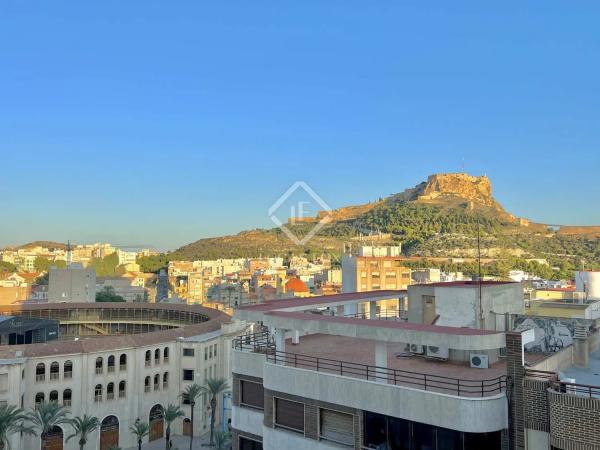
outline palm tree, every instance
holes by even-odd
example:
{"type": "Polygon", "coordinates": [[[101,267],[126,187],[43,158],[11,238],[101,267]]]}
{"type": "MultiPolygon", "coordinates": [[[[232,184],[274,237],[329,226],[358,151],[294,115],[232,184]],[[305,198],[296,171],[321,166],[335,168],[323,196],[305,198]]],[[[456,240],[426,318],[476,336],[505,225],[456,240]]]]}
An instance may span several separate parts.
{"type": "Polygon", "coordinates": [[[190,403],[191,411],[191,430],[190,437],[189,450],[192,450],[193,441],[193,437],[194,417],[194,412],[196,400],[203,394],[206,392],[206,388],[196,383],[187,386],[183,393],[190,403]]]}
{"type": "Polygon", "coordinates": [[[219,430],[215,432],[215,436],[214,437],[215,441],[214,445],[216,450],[225,450],[226,448],[227,443],[231,440],[231,436],[229,432],[219,430]]]}
{"type": "Polygon", "coordinates": [[[71,420],[69,417],[69,410],[63,406],[55,402],[48,402],[50,403],[41,402],[37,407],[28,414],[28,420],[40,431],[41,443],[40,441],[41,450],[45,450],[46,446],[46,441],[48,433],[55,427],[67,424],[71,424],[71,420]]]}
{"type": "Polygon", "coordinates": [[[74,433],[69,436],[66,440],[67,442],[71,439],[78,436],[80,438],[78,442],[80,450],[83,450],[86,444],[88,439],[88,435],[96,430],[99,426],[99,419],[93,416],[88,416],[84,414],[83,418],[79,417],[76,417],[71,421],[71,425],[74,429],[74,433]]]}
{"type": "Polygon", "coordinates": [[[229,386],[225,378],[211,378],[206,380],[206,384],[205,388],[211,397],[210,401],[211,413],[210,436],[210,445],[214,447],[214,429],[218,395],[225,391],[229,390],[229,386]]]}
{"type": "Polygon", "coordinates": [[[32,428],[24,425],[24,422],[27,418],[27,414],[25,414],[23,410],[13,405],[4,404],[0,406],[0,449],[10,449],[10,444],[8,440],[9,436],[15,433],[21,432],[31,434],[35,434],[32,428]]]}
{"type": "Polygon", "coordinates": [[[138,445],[138,450],[141,450],[142,446],[142,442],[145,437],[149,435],[149,424],[145,422],[141,422],[138,420],[129,428],[132,433],[136,436],[138,445]]]}
{"type": "Polygon", "coordinates": [[[166,427],[165,440],[166,444],[164,449],[169,450],[169,446],[171,431],[171,424],[177,419],[184,416],[184,412],[179,408],[181,407],[169,403],[163,413],[164,419],[167,425],[166,427]]]}

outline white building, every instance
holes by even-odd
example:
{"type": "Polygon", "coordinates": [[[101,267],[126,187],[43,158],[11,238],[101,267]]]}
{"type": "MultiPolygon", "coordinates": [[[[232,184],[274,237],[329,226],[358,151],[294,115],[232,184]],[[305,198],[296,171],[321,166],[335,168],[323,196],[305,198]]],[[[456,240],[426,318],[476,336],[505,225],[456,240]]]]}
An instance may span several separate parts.
{"type": "Polygon", "coordinates": [[[49,280],[48,301],[52,303],[61,303],[68,302],[72,303],[91,302],[95,302],[96,286],[96,275],[94,269],[86,269],[79,264],[72,264],[64,269],[59,269],[55,267],[51,267],[49,271],[49,280]]]}
{"type": "MultiPolygon", "coordinates": [[[[100,429],[91,434],[86,448],[106,450],[113,446],[128,448],[137,445],[129,429],[138,419],[150,423],[150,440],[163,439],[164,423],[161,410],[169,404],[180,405],[186,415],[183,419],[173,424],[173,434],[187,434],[190,426],[190,407],[181,396],[186,386],[194,382],[202,384],[209,378],[230,378],[231,339],[243,329],[245,324],[231,325],[228,316],[217,311],[197,306],[154,304],[134,305],[122,304],[85,304],[27,305],[19,307],[1,306],[0,312],[54,318],[60,320],[62,337],[80,335],[79,339],[55,341],[50,344],[3,346],[0,350],[0,401],[30,410],[43,401],[58,402],[67,407],[74,416],[93,415],[103,423],[100,429]],[[85,338],[89,333],[96,333],[93,338],[85,338]]],[[[51,432],[49,448],[75,450],[79,448],[76,438],[64,443],[64,438],[73,432],[68,425],[51,432]]],[[[208,401],[205,397],[197,402],[194,427],[195,434],[203,434],[210,429],[208,401]]],[[[40,447],[40,437],[14,435],[10,437],[11,450],[29,450],[40,447]]],[[[224,396],[219,399],[217,419],[220,424],[224,396]]]]}

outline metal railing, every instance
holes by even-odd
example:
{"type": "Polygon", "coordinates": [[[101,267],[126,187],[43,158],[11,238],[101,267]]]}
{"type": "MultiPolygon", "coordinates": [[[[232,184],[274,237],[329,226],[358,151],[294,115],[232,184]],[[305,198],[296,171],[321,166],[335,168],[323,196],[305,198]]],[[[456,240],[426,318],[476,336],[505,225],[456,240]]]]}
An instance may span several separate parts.
{"type": "Polygon", "coordinates": [[[60,374],[57,372],[51,372],[50,375],[50,380],[59,380],[60,378],[60,374]]]}
{"type": "MultiPolygon", "coordinates": [[[[398,310],[388,309],[390,310],[381,310],[377,313],[376,318],[378,320],[394,320],[396,321],[407,320],[407,312],[398,310]]],[[[343,317],[351,318],[364,319],[370,319],[370,312],[366,311],[360,313],[343,315],[343,317]]]]}
{"type": "Polygon", "coordinates": [[[549,388],[559,393],[595,398],[600,398],[600,385],[589,385],[577,383],[572,383],[559,380],[559,375],[555,372],[527,369],[525,373],[526,377],[547,381],[549,388]]]}
{"type": "Polygon", "coordinates": [[[267,354],[267,361],[272,363],[333,374],[342,376],[367,380],[437,392],[466,397],[483,397],[496,395],[506,391],[506,376],[500,376],[492,379],[478,380],[468,380],[415,372],[380,367],[291,353],[274,351],[267,354]]]}
{"type": "Polygon", "coordinates": [[[275,351],[275,344],[268,331],[262,330],[256,333],[240,336],[236,338],[232,341],[232,349],[257,353],[271,353],[275,351]]]}
{"type": "Polygon", "coordinates": [[[557,392],[574,395],[587,397],[594,398],[600,398],[600,386],[580,384],[576,383],[572,383],[560,381],[550,382],[550,387],[557,392]]]}
{"type": "Polygon", "coordinates": [[[65,371],[63,376],[65,380],[66,379],[72,379],[72,371],[65,371]]]}

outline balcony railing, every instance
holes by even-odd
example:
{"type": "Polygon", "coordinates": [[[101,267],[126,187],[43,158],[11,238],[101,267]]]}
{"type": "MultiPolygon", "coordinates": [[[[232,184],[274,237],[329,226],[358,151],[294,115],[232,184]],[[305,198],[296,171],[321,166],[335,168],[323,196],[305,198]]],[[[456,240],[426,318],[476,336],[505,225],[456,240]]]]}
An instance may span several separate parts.
{"type": "Polygon", "coordinates": [[[526,377],[530,378],[534,378],[548,382],[549,388],[559,393],[595,398],[600,398],[600,385],[590,385],[574,383],[571,383],[559,380],[559,376],[556,372],[552,372],[529,369],[527,369],[525,373],[526,377]]]}
{"type": "Polygon", "coordinates": [[[60,374],[58,373],[50,373],[50,380],[59,380],[60,376],[60,374]]]}
{"type": "Polygon", "coordinates": [[[126,392],[124,391],[119,391],[119,398],[125,398],[126,396],[126,392]]]}
{"type": "Polygon", "coordinates": [[[232,341],[232,347],[237,350],[239,350],[257,353],[271,353],[275,351],[275,344],[268,331],[261,331],[256,333],[240,336],[236,338],[232,341]]]}
{"type": "Polygon", "coordinates": [[[145,367],[151,367],[151,362],[150,360],[146,360],[145,363],[145,367]]]}
{"type": "Polygon", "coordinates": [[[169,357],[164,357],[163,359],[163,363],[166,364],[170,363],[169,362],[169,357]]]}
{"type": "MultiPolygon", "coordinates": [[[[387,310],[380,310],[377,314],[376,320],[385,320],[400,321],[407,320],[407,312],[393,309],[389,309],[387,310]]],[[[370,311],[363,312],[354,314],[344,315],[344,317],[354,318],[361,319],[370,319],[370,311]]]]}
{"type": "Polygon", "coordinates": [[[145,386],[144,391],[147,393],[151,391],[151,390],[150,386],[145,386]]]}
{"type": "Polygon", "coordinates": [[[40,382],[45,380],[45,374],[36,374],[36,382],[40,382]]]}
{"type": "Polygon", "coordinates": [[[66,379],[72,379],[72,371],[65,371],[63,376],[65,380],[66,379]]]}
{"type": "Polygon", "coordinates": [[[506,390],[506,376],[483,380],[468,380],[380,367],[291,353],[274,351],[267,354],[267,361],[272,363],[348,377],[355,378],[436,392],[465,397],[485,397],[500,394],[506,390]]]}
{"type": "Polygon", "coordinates": [[[113,400],[114,398],[114,393],[107,393],[107,400],[113,400]]]}
{"type": "Polygon", "coordinates": [[[110,373],[114,373],[115,371],[115,366],[107,366],[107,372],[110,373]]]}
{"type": "Polygon", "coordinates": [[[64,399],[66,400],[63,400],[63,406],[68,408],[71,407],[72,403],[72,401],[68,399],[64,399]]]}
{"type": "Polygon", "coordinates": [[[125,364],[120,364],[119,366],[119,370],[122,371],[126,371],[127,367],[127,365],[125,364]]]}
{"type": "Polygon", "coordinates": [[[103,372],[103,368],[101,367],[96,367],[95,372],[97,375],[101,375],[103,372]]]}

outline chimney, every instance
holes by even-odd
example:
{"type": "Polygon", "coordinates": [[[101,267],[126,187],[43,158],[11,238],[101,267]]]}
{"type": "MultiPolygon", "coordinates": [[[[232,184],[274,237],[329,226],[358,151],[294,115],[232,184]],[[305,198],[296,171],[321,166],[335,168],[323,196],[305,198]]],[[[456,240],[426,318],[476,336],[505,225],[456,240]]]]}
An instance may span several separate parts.
{"type": "Polygon", "coordinates": [[[578,367],[583,368],[589,368],[589,343],[588,334],[585,326],[577,324],[575,327],[573,339],[573,364],[578,367]]]}

